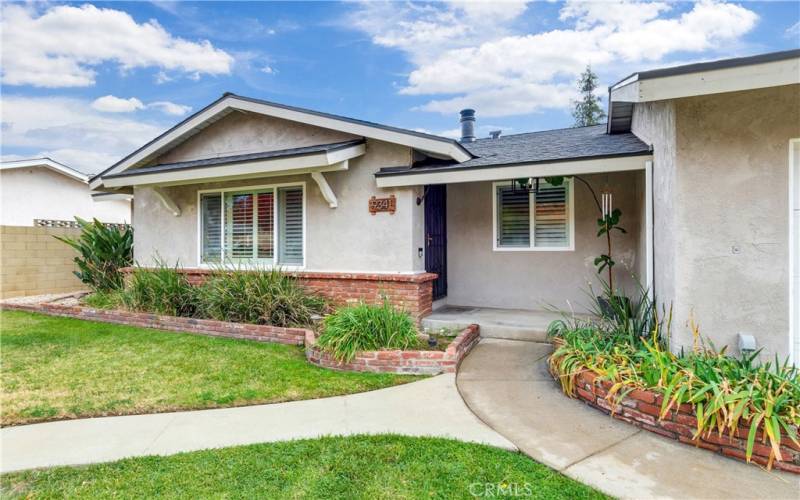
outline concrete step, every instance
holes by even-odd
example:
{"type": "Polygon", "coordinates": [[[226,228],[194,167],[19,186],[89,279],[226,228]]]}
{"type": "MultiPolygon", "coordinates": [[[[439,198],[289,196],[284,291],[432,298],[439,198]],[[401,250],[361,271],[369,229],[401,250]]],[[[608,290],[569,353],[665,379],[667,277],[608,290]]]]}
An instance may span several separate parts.
{"type": "Polygon", "coordinates": [[[422,320],[423,329],[435,331],[445,329],[457,331],[462,329],[471,324],[478,324],[480,328],[481,337],[488,338],[542,342],[547,340],[547,328],[552,321],[561,318],[561,314],[557,312],[486,308],[475,307],[453,306],[448,305],[437,310],[422,320]]]}

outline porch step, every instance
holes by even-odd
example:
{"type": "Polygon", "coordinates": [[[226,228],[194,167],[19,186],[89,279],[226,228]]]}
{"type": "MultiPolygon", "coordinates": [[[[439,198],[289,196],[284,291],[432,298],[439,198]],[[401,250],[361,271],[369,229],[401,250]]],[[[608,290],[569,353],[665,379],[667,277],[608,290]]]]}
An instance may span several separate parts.
{"type": "Polygon", "coordinates": [[[423,328],[434,331],[442,329],[459,330],[471,324],[478,324],[480,328],[481,337],[524,341],[543,342],[547,340],[547,328],[552,321],[561,318],[561,314],[557,312],[454,306],[448,305],[436,310],[422,320],[423,328]]]}

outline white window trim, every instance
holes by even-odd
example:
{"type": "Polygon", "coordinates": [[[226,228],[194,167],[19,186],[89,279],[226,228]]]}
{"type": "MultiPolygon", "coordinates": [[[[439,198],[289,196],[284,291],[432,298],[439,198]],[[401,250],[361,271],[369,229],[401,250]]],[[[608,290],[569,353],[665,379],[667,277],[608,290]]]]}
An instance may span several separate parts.
{"type": "MultiPolygon", "coordinates": [[[[277,268],[288,271],[300,271],[306,269],[307,255],[307,192],[305,180],[300,182],[282,183],[263,185],[245,185],[236,187],[198,190],[196,196],[197,216],[196,220],[197,228],[196,262],[198,267],[204,269],[211,269],[221,266],[231,269],[270,269],[277,268]],[[202,262],[202,221],[201,198],[203,194],[218,193],[223,195],[228,192],[269,190],[273,190],[275,221],[273,225],[273,239],[274,243],[272,263],[260,261],[250,262],[233,262],[229,260],[218,264],[202,262]],[[275,262],[278,252],[279,243],[278,202],[277,189],[288,187],[302,187],[302,234],[303,238],[302,253],[302,265],[283,265],[275,262]]],[[[224,210],[223,206],[221,230],[222,244],[224,246],[225,237],[224,210]]]]}
{"type": "Polygon", "coordinates": [[[531,212],[530,221],[530,246],[526,247],[508,247],[498,246],[498,234],[497,215],[498,205],[497,188],[501,186],[509,186],[510,180],[492,182],[492,247],[494,252],[541,252],[564,251],[575,251],[575,245],[574,202],[574,192],[572,179],[565,179],[564,181],[568,186],[568,194],[567,213],[569,228],[569,245],[562,247],[535,247],[535,220],[534,215],[535,205],[532,203],[530,207],[531,212]]]}

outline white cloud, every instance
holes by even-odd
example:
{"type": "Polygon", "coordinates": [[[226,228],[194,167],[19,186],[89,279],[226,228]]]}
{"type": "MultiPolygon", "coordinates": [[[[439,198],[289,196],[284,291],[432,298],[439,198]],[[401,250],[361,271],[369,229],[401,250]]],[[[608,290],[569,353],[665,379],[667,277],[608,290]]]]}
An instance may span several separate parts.
{"type": "Polygon", "coordinates": [[[107,95],[96,99],[92,102],[91,107],[96,110],[104,112],[123,113],[132,112],[144,108],[144,104],[139,99],[132,97],[127,99],[121,98],[111,95],[107,95]]]}
{"type": "Polygon", "coordinates": [[[531,113],[550,108],[567,108],[574,93],[574,82],[587,64],[600,71],[632,63],[650,66],[671,54],[692,53],[702,57],[709,51],[729,46],[753,28],[759,18],[755,13],[740,5],[703,1],[678,15],[671,15],[675,4],[663,2],[568,2],[561,8],[560,19],[573,27],[525,34],[514,32],[514,22],[525,10],[525,4],[516,3],[506,11],[505,4],[453,3],[395,8],[395,4],[365,4],[352,17],[354,26],[370,35],[373,43],[403,50],[415,66],[399,93],[410,95],[443,96],[429,101],[416,109],[441,113],[452,114],[465,107],[473,107],[483,116],[505,116],[531,113]]]}
{"type": "Polygon", "coordinates": [[[174,116],[182,116],[186,114],[191,111],[192,107],[175,103],[168,101],[155,101],[147,104],[147,108],[154,108],[166,114],[174,116]]]}
{"type": "Polygon", "coordinates": [[[59,5],[40,12],[29,6],[6,4],[3,9],[0,25],[2,33],[2,82],[8,85],[30,85],[42,87],[70,87],[91,86],[95,83],[96,67],[104,63],[114,63],[123,71],[148,67],[160,68],[166,78],[166,72],[183,73],[193,76],[203,74],[230,74],[233,58],[224,51],[216,48],[207,40],[195,42],[171,36],[155,19],[139,24],[127,12],[111,9],[103,9],[87,4],[81,6],[59,5]]]}
{"type": "Polygon", "coordinates": [[[788,38],[792,38],[796,39],[800,38],[800,20],[791,26],[786,29],[783,35],[788,38]]]}
{"type": "Polygon", "coordinates": [[[166,124],[137,121],[125,115],[101,113],[93,109],[89,100],[58,97],[27,97],[4,94],[2,104],[2,145],[5,152],[9,149],[31,151],[29,157],[46,155],[89,173],[98,172],[159,134],[166,128],[166,124]]]}
{"type": "Polygon", "coordinates": [[[274,75],[272,74],[277,74],[278,72],[276,69],[271,66],[267,65],[266,65],[260,69],[261,72],[267,74],[274,75]]]}

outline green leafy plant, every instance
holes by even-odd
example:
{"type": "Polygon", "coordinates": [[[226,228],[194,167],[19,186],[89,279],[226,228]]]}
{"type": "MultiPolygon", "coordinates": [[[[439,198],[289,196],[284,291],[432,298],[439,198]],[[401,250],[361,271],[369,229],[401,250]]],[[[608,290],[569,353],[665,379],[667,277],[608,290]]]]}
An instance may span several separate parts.
{"type": "Polygon", "coordinates": [[[307,291],[295,278],[277,269],[259,269],[243,271],[232,271],[219,268],[198,289],[198,301],[201,314],[205,317],[219,320],[278,326],[307,326],[312,324],[314,317],[322,314],[326,311],[327,305],[324,299],[307,291]]]}
{"type": "Polygon", "coordinates": [[[136,268],[132,273],[124,289],[120,294],[120,302],[126,308],[131,310],[175,316],[195,316],[198,311],[198,296],[197,289],[191,285],[185,275],[178,271],[177,267],[171,267],[159,262],[155,268],[136,268]]]}
{"type": "Polygon", "coordinates": [[[91,222],[75,217],[81,229],[81,235],[76,238],[53,236],[57,239],[73,247],[79,254],[74,260],[80,271],[73,272],[79,279],[93,290],[98,291],[116,290],[123,286],[123,276],[119,269],[132,265],[133,261],[133,233],[131,229],[119,229],[115,227],[108,227],[96,219],[91,222]]]}
{"type": "Polygon", "coordinates": [[[325,318],[323,331],[316,343],[323,349],[330,352],[338,360],[348,362],[360,351],[386,348],[403,349],[418,345],[417,331],[411,317],[408,313],[396,310],[385,297],[381,306],[369,305],[364,303],[342,308],[325,318]]]}
{"type": "Polygon", "coordinates": [[[771,447],[770,467],[773,459],[781,460],[780,447],[784,436],[798,445],[797,428],[800,423],[800,370],[786,362],[758,362],[758,352],[738,358],[727,356],[724,349],[718,351],[701,340],[698,327],[692,322],[695,345],[690,353],[674,354],[667,348],[671,317],[659,318],[645,293],[633,309],[635,317],[621,315],[618,319],[601,318],[597,320],[567,319],[554,322],[549,331],[554,343],[554,351],[549,360],[550,369],[568,395],[574,395],[576,377],[586,369],[611,384],[607,397],[614,405],[633,389],[647,389],[664,395],[660,418],[664,418],[671,410],[682,404],[692,404],[697,423],[694,439],[716,432],[720,436],[737,436],[741,427],[747,428],[746,459],[750,460],[756,438],[761,431],[761,441],[771,447]]]}

